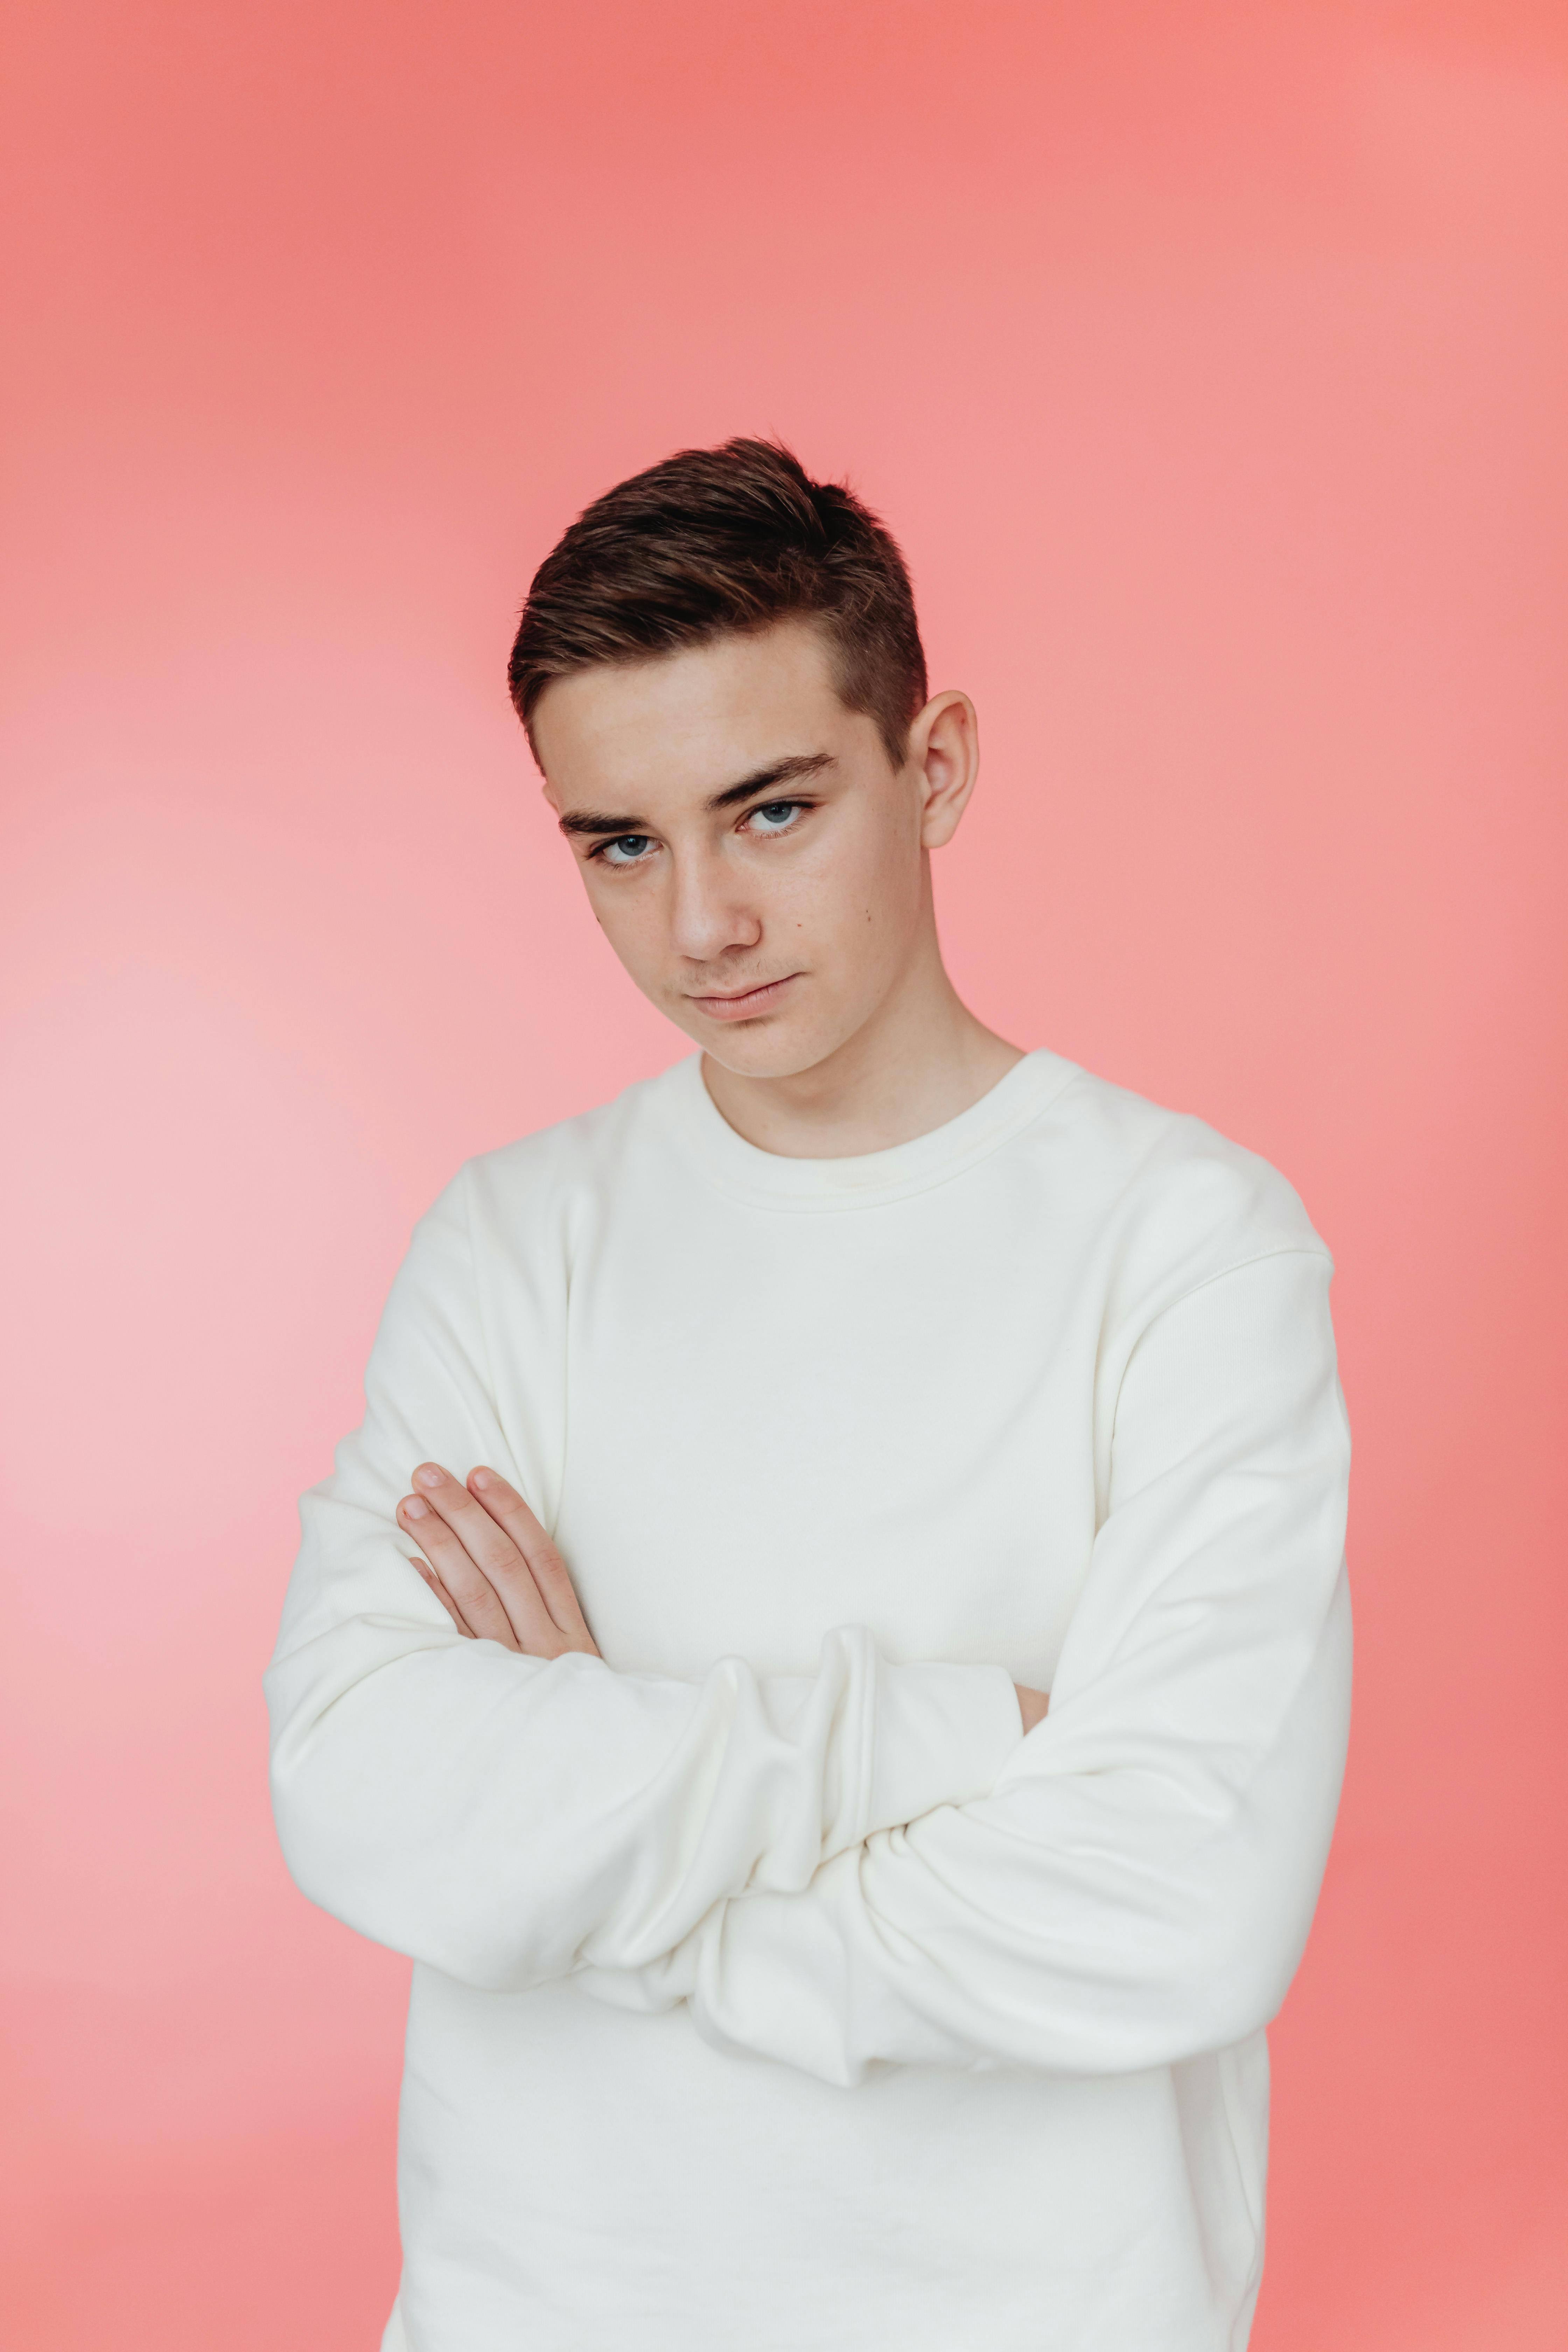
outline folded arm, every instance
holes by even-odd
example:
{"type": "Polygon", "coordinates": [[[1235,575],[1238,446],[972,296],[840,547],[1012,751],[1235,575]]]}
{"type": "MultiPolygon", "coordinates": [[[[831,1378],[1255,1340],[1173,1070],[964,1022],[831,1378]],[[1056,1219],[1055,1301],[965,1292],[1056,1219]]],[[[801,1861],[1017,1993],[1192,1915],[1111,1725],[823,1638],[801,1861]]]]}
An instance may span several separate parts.
{"type": "Polygon", "coordinates": [[[816,1675],[759,1676],[741,1658],[721,1658],[700,1681],[611,1671],[585,1628],[553,1654],[529,1654],[501,1638],[465,1638],[437,1590],[412,1572],[416,1522],[397,1518],[416,1465],[433,1454],[460,1470],[493,1465],[514,1501],[522,1482],[494,1402],[459,1177],[421,1223],[390,1297],[367,1372],[365,1423],[340,1449],[332,1475],[301,1499],[302,1540],[268,1680],[275,1818],[286,1858],[302,1891],[364,1934],[480,1986],[514,1990],[589,1967],[632,1971],[670,1951],[719,1901],[752,1887],[804,1887],[826,1856],[857,1848],[867,1834],[989,1788],[1023,1730],[1012,1682],[1003,1667],[891,1664],[853,1626],[828,1634],[816,1675]]]}
{"type": "Polygon", "coordinates": [[[1131,1355],[1117,1407],[1110,1504],[1039,1730],[1019,1745],[992,1791],[868,1838],[823,1864],[805,1892],[756,1892],[718,1904],[678,1949],[642,1970],[585,1973],[582,1988],[618,2005],[657,2010],[688,1999],[698,2031],[721,2050],[765,2055],[835,2084],[855,2084],[879,2061],[1098,2074],[1162,2065],[1240,2040],[1276,2013],[1302,1950],[1332,1829],[1348,1727],[1350,1629],[1342,1551],[1349,1447],[1328,1307],[1329,1261],[1310,1252],[1285,1252],[1218,1276],[1155,1318],[1131,1355]]]}

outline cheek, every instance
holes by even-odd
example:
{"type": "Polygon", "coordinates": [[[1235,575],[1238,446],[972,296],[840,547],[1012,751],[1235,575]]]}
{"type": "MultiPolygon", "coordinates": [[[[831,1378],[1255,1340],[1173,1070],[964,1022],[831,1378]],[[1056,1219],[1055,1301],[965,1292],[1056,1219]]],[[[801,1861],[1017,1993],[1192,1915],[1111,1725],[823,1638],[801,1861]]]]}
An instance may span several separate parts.
{"type": "Polygon", "coordinates": [[[865,823],[847,827],[833,841],[824,840],[821,855],[801,861],[790,877],[790,913],[817,937],[838,939],[859,953],[872,939],[892,944],[904,935],[921,903],[921,855],[917,833],[892,821],[889,812],[880,823],[865,823]]]}
{"type": "Polygon", "coordinates": [[[591,878],[584,874],[589,905],[604,934],[621,961],[630,969],[645,965],[651,951],[650,894],[634,887],[620,886],[616,879],[591,878]]]}

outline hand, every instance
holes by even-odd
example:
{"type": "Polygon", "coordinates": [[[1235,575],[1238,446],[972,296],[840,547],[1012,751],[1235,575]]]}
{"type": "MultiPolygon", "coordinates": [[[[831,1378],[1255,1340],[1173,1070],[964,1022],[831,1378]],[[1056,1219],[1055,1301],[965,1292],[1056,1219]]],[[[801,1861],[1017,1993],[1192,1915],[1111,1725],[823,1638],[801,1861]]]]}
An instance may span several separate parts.
{"type": "Polygon", "coordinates": [[[1015,1685],[1015,1688],[1018,1698],[1023,1723],[1025,1736],[1046,1716],[1048,1706],[1048,1696],[1030,1687],[1015,1685]]]}
{"type": "Polygon", "coordinates": [[[415,1492],[398,1504],[398,1523],[426,1557],[413,1562],[465,1636],[491,1639],[524,1654],[549,1659],[571,1651],[599,1656],[562,1556],[521,1496],[494,1471],[480,1465],[462,1486],[438,1465],[426,1463],[414,1472],[415,1492]]]}

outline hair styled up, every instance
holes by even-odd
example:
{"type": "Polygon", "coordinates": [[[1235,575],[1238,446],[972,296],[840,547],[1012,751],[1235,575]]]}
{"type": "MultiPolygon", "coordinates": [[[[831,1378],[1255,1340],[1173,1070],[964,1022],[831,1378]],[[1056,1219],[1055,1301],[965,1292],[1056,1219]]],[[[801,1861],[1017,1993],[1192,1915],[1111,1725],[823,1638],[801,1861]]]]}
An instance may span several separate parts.
{"type": "Polygon", "coordinates": [[[509,664],[510,697],[532,744],[531,714],[551,681],[601,663],[627,664],[801,617],[816,623],[830,647],[837,691],[847,707],[874,719],[894,768],[905,761],[909,726],[927,698],[927,674],[908,572],[893,536],[846,486],[814,483],[791,451],[774,443],[742,437],[712,449],[681,451],[608,490],[571,525],[532,579],[509,664]]]}

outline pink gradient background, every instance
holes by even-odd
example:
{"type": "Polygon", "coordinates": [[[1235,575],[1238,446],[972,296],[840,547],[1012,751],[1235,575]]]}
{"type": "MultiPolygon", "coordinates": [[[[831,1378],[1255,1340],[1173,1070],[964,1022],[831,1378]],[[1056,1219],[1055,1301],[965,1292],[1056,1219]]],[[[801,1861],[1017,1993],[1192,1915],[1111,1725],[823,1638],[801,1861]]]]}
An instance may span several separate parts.
{"type": "Polygon", "coordinates": [[[393,2131],[406,1969],[309,1907],[286,1881],[267,1814],[261,1675],[297,1537],[294,1502],[358,1414],[363,1360],[409,1225],[464,1156],[581,1108],[686,1050],[613,965],[551,831],[501,683],[512,614],[535,562],[586,497],[679,445],[773,428],[889,513],[915,569],[936,682],[973,691],[987,751],[980,799],[938,879],[952,966],[984,1018],[1218,1125],[1286,1170],[1337,1255],[1336,1314],[1357,1446],[1352,1530],[1360,1700],[1342,1829],[1308,1959],[1278,2030],[1271,2249],[1255,2352],[1557,2352],[1568,2338],[1563,1559],[1564,631],[1568,617],[1568,21],[1561,6],[982,5],[893,0],[363,6],[42,0],[14,11],[0,197],[13,231],[5,891],[7,1286],[4,1767],[5,2333],[21,2352],[346,2352],[374,2346],[396,2279],[393,2131]]]}

